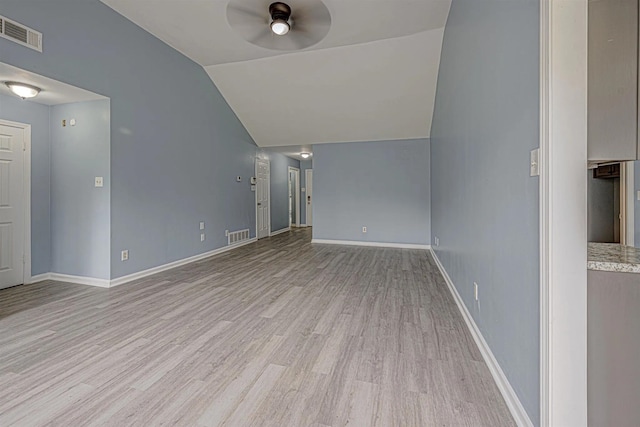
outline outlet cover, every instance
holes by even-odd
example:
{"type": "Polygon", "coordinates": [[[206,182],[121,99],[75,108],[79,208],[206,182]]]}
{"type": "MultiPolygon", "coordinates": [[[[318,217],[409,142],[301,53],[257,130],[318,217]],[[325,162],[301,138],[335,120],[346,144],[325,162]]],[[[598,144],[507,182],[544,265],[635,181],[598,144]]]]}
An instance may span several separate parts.
{"type": "Polygon", "coordinates": [[[200,225],[200,230],[204,230],[205,228],[205,222],[200,222],[199,227],[200,225]]]}
{"type": "Polygon", "coordinates": [[[200,236],[200,241],[203,242],[205,241],[205,235],[203,232],[200,236]]]}
{"type": "Polygon", "coordinates": [[[478,293],[478,285],[475,281],[473,284],[474,284],[474,296],[476,301],[478,301],[479,298],[478,293]]]}
{"type": "Polygon", "coordinates": [[[103,177],[95,177],[95,187],[99,187],[100,188],[104,186],[104,184],[103,177]]]}
{"type": "Polygon", "coordinates": [[[364,226],[362,228],[362,233],[367,233],[367,228],[368,227],[364,226]]]}
{"type": "Polygon", "coordinates": [[[128,250],[123,250],[121,253],[121,261],[127,261],[129,258],[129,254],[128,250]]]}

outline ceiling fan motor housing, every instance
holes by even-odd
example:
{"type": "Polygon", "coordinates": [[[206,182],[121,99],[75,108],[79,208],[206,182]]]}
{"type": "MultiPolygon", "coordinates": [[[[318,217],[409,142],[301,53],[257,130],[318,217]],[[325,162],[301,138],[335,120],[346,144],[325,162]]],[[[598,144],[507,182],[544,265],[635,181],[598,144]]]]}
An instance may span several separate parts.
{"type": "Polygon", "coordinates": [[[291,13],[291,8],[287,4],[280,2],[273,2],[269,7],[269,12],[273,21],[280,19],[288,23],[291,13]]]}

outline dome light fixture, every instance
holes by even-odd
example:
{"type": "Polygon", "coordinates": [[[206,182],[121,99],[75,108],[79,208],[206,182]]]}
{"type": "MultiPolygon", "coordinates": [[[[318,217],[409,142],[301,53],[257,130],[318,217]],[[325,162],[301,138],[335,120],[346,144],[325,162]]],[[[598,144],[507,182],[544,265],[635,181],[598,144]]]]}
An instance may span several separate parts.
{"type": "Polygon", "coordinates": [[[269,12],[271,16],[272,20],[270,27],[273,33],[280,36],[285,35],[290,32],[291,26],[289,20],[291,13],[291,8],[287,4],[280,2],[273,2],[269,7],[269,12]]]}
{"type": "Polygon", "coordinates": [[[305,159],[309,158],[311,154],[306,152],[304,152],[299,155],[304,159],[305,159]]]}
{"type": "Polygon", "coordinates": [[[25,99],[32,98],[36,96],[40,93],[41,89],[35,86],[18,82],[8,81],[4,83],[12,92],[24,100],[25,99]]]}

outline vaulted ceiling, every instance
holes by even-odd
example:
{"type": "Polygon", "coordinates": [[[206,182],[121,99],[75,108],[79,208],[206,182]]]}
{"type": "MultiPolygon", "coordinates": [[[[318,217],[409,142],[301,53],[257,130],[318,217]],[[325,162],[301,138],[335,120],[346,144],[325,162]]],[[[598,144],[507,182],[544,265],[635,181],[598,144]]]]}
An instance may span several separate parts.
{"type": "MultiPolygon", "coordinates": [[[[263,147],[338,142],[387,140],[429,137],[443,35],[451,0],[323,0],[331,16],[331,26],[327,35],[322,41],[305,49],[294,51],[269,50],[250,43],[232,29],[227,19],[228,0],[101,0],[107,5],[204,67],[220,91],[258,145],[263,147]]],[[[246,5],[265,9],[267,17],[270,0],[246,0],[246,5]]],[[[294,11],[297,0],[289,0],[294,11]]]]}

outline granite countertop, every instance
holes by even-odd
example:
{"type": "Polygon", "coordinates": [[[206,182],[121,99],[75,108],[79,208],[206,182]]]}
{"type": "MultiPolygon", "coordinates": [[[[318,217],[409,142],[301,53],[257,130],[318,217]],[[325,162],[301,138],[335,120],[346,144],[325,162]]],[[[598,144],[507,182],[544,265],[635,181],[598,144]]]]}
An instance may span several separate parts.
{"type": "Polygon", "coordinates": [[[628,246],[623,246],[619,244],[603,243],[588,243],[588,269],[593,270],[617,272],[640,273],[640,249],[628,246]]]}

